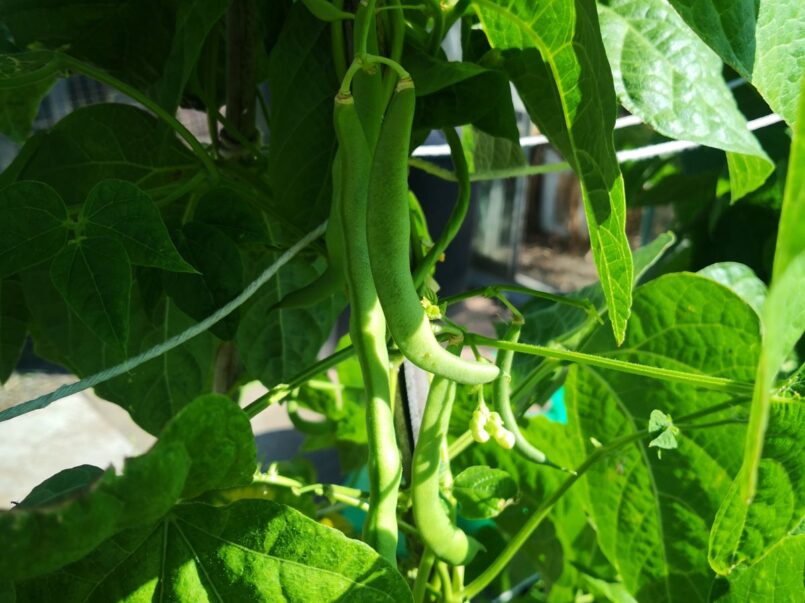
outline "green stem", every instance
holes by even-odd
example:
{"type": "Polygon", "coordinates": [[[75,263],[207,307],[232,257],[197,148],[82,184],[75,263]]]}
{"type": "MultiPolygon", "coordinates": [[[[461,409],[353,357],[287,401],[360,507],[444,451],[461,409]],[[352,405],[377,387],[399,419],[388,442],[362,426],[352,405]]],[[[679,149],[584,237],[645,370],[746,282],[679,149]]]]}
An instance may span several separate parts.
{"type": "Polygon", "coordinates": [[[60,55],[60,60],[65,67],[110,86],[139,103],[152,112],[176,132],[179,137],[183,139],[205,167],[215,182],[220,176],[217,166],[204,147],[188,129],[153,100],[135,88],[121,81],[102,70],[68,55],[60,55]]]}
{"type": "Polygon", "coordinates": [[[443,131],[451,152],[451,157],[458,181],[458,196],[456,204],[452,211],[444,228],[438,239],[420,264],[415,270],[413,276],[415,287],[419,289],[427,276],[433,269],[437,262],[458,233],[466,217],[469,208],[471,192],[468,167],[461,142],[454,128],[444,128],[443,131]]]}
{"type": "MultiPolygon", "coordinates": [[[[333,60],[335,73],[339,81],[343,79],[347,71],[344,32],[344,25],[341,20],[336,20],[331,23],[331,49],[333,60]]],[[[333,3],[336,8],[340,10],[343,8],[343,0],[335,0],[333,3]]]]}
{"type": "Polygon", "coordinates": [[[681,383],[736,395],[744,395],[752,392],[753,388],[752,384],[706,375],[701,375],[675,370],[649,366],[596,355],[530,344],[508,342],[495,339],[476,334],[468,334],[468,338],[480,345],[485,345],[499,349],[505,349],[538,356],[637,375],[660,380],[681,383]]]}
{"type": "Polygon", "coordinates": [[[577,469],[575,474],[568,476],[564,481],[542,504],[505,546],[497,558],[465,588],[463,595],[466,599],[471,599],[478,594],[506,567],[517,552],[524,544],[549,513],[562,496],[595,464],[607,456],[623,447],[651,435],[645,430],[619,438],[611,443],[594,451],[577,469]]]}
{"type": "Polygon", "coordinates": [[[431,550],[426,548],[423,553],[418,568],[413,590],[413,603],[423,603],[426,588],[429,582],[431,572],[436,561],[436,556],[431,550]]]}
{"type": "MultiPolygon", "coordinates": [[[[517,178],[565,171],[571,169],[567,162],[557,162],[540,165],[527,165],[470,173],[470,181],[473,182],[517,178]]],[[[412,167],[418,169],[447,181],[457,181],[457,177],[452,171],[442,168],[427,160],[419,157],[411,157],[408,164],[412,167]]]]}
{"type": "Polygon", "coordinates": [[[375,8],[376,0],[361,0],[356,13],[354,31],[354,39],[355,57],[364,62],[367,53],[367,48],[370,28],[375,24],[375,8]]]}
{"type": "Polygon", "coordinates": [[[347,346],[310,366],[291,379],[288,384],[281,384],[272,389],[249,404],[243,409],[249,418],[253,418],[268,407],[285,399],[290,395],[292,391],[320,373],[326,371],[349,358],[355,353],[353,346],[347,346]]]}
{"type": "Polygon", "coordinates": [[[507,292],[518,293],[532,297],[541,299],[578,308],[586,312],[598,322],[602,324],[602,320],[595,305],[588,300],[576,299],[565,296],[553,294],[518,285],[510,284],[498,284],[474,289],[458,294],[441,299],[440,301],[449,305],[467,299],[478,296],[490,298],[500,298],[501,292],[507,292]]]}
{"type": "Polygon", "coordinates": [[[430,55],[436,55],[440,48],[445,32],[444,14],[442,12],[439,0],[427,0],[433,19],[433,27],[428,44],[428,50],[430,55]]]}

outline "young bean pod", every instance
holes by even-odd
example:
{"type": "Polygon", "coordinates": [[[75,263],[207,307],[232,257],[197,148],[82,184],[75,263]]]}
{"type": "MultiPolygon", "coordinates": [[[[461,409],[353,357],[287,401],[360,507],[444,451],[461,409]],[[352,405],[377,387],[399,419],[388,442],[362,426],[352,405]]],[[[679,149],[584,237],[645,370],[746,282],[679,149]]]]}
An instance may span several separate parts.
{"type": "Polygon", "coordinates": [[[368,195],[367,235],[370,254],[371,269],[378,296],[393,339],[405,356],[420,368],[460,383],[475,384],[490,382],[499,374],[496,366],[465,360],[448,352],[438,344],[416,291],[410,269],[409,252],[410,223],[407,180],[409,144],[415,104],[415,92],[411,78],[400,78],[382,125],[370,173],[368,195]]]}
{"type": "Polygon", "coordinates": [[[450,415],[456,392],[456,383],[438,375],[433,378],[428,395],[412,464],[412,495],[414,519],[424,543],[439,559],[456,566],[467,564],[481,548],[480,544],[456,526],[449,516],[440,500],[440,475],[441,449],[444,444],[449,425],[450,415]]]}
{"type": "MultiPolygon", "coordinates": [[[[510,399],[511,371],[514,355],[513,351],[500,349],[498,354],[496,363],[500,370],[500,374],[493,387],[493,398],[504,427],[514,436],[514,450],[526,459],[536,463],[555,466],[542,451],[535,447],[525,438],[520,430],[512,408],[510,399]]],[[[516,316],[512,321],[504,337],[506,341],[517,343],[522,329],[522,320],[516,316]]]]}
{"type": "Polygon", "coordinates": [[[361,367],[366,395],[366,413],[368,444],[369,448],[368,467],[370,490],[370,504],[364,526],[364,539],[392,564],[396,564],[397,530],[397,494],[402,473],[400,456],[396,441],[390,391],[389,362],[386,344],[386,325],[371,276],[366,236],[366,209],[371,150],[365,136],[353,97],[348,94],[339,93],[335,100],[334,121],[342,159],[341,208],[346,274],[351,312],[350,317],[350,333],[361,367]]]}

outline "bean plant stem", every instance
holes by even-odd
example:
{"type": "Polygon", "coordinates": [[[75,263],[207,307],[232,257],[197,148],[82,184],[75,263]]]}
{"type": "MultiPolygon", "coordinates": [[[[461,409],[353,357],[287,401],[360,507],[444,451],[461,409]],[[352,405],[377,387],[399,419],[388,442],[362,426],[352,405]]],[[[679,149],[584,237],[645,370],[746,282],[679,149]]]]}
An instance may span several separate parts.
{"type": "Polygon", "coordinates": [[[501,292],[507,292],[518,293],[532,297],[541,299],[578,308],[586,312],[600,323],[601,319],[595,306],[587,300],[573,298],[533,289],[524,286],[512,284],[499,284],[472,289],[462,293],[443,298],[439,301],[448,305],[474,297],[481,296],[489,298],[500,297],[501,292]]]}
{"type": "Polygon", "coordinates": [[[752,394],[753,385],[728,379],[644,365],[602,356],[530,344],[508,342],[495,339],[476,334],[467,334],[468,339],[477,344],[529,354],[548,358],[623,372],[660,380],[681,383],[736,395],[752,394]]]}
{"type": "Polygon", "coordinates": [[[467,215],[470,203],[471,189],[467,162],[461,142],[454,128],[450,127],[442,129],[450,148],[451,156],[458,182],[458,192],[457,201],[442,232],[432,248],[428,252],[420,264],[416,267],[413,276],[415,286],[419,289],[427,276],[431,272],[459,231],[467,215]]]}
{"type": "Polygon", "coordinates": [[[205,148],[191,132],[172,115],[167,112],[156,102],[135,88],[125,83],[102,70],[68,55],[60,55],[61,62],[67,68],[108,85],[136,101],[152,112],[174,130],[179,137],[183,139],[205,167],[214,181],[218,180],[220,175],[217,167],[205,148]]]}
{"type": "Polygon", "coordinates": [[[479,594],[508,564],[517,552],[525,543],[533,532],[537,528],[559,500],[586,472],[599,461],[614,452],[627,445],[640,440],[651,434],[644,430],[617,439],[607,445],[596,450],[577,468],[576,473],[567,477],[564,481],[540,506],[506,545],[497,558],[480,573],[464,590],[463,597],[469,599],[479,594]]]}

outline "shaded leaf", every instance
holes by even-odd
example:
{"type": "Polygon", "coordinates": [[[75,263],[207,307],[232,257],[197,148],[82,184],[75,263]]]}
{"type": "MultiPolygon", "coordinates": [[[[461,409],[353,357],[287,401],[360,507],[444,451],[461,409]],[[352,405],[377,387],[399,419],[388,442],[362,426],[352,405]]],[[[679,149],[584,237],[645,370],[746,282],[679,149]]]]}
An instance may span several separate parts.
{"type": "MultiPolygon", "coordinates": [[[[221,396],[210,395],[195,400],[169,423],[157,443],[145,454],[127,460],[121,475],[116,475],[114,469],[109,469],[88,489],[76,489],[68,499],[63,489],[55,500],[40,500],[38,504],[0,513],[0,533],[5,544],[0,551],[0,579],[20,580],[53,571],[86,555],[107,539],[122,530],[152,524],[166,514],[180,498],[188,498],[210,489],[243,485],[250,482],[254,469],[256,450],[248,417],[230,400],[221,396]]],[[[31,495],[40,499],[42,490],[66,479],[63,472],[41,484],[31,495]]],[[[66,477],[74,480],[77,468],[66,477]]]]}
{"type": "Polygon", "coordinates": [[[175,110],[208,32],[224,13],[229,3],[225,0],[120,0],[111,4],[100,0],[4,0],[0,4],[0,16],[21,48],[36,44],[55,49],[66,47],[69,54],[92,63],[145,91],[171,113],[175,110]]]}
{"type": "Polygon", "coordinates": [[[16,366],[26,338],[28,313],[20,284],[14,280],[0,280],[0,384],[4,383],[9,377],[16,366]]]}
{"type": "Polygon", "coordinates": [[[758,90],[774,111],[778,113],[792,126],[795,122],[802,74],[805,69],[805,5],[799,0],[758,1],[754,0],[670,0],[671,4],[685,21],[724,61],[750,82],[758,90]]]}
{"type": "Polygon", "coordinates": [[[84,231],[88,236],[109,237],[116,239],[123,245],[131,262],[136,265],[151,266],[178,272],[194,272],[193,268],[182,259],[175,247],[161,218],[158,207],[149,196],[133,184],[122,180],[104,180],[92,188],[81,210],[80,220],[84,222],[84,231]]]}
{"type": "MultiPolygon", "coordinates": [[[[175,336],[196,322],[177,309],[174,303],[163,298],[152,308],[144,308],[139,283],[135,283],[131,300],[129,345],[126,350],[104,343],[85,325],[63,300],[53,285],[46,270],[30,270],[21,275],[26,303],[31,314],[29,326],[38,356],[67,367],[79,377],[85,377],[115,365],[175,336]]],[[[150,433],[157,434],[168,420],[196,397],[212,388],[212,371],[215,358],[216,338],[206,331],[168,352],[116,378],[98,385],[94,390],[97,395],[122,407],[130,413],[135,422],[150,433]]]]}
{"type": "Polygon", "coordinates": [[[401,575],[369,547],[317,522],[286,506],[264,500],[243,500],[221,508],[195,503],[176,507],[170,515],[156,526],[125,532],[105,543],[87,558],[41,580],[21,584],[18,588],[19,602],[43,600],[57,595],[63,601],[150,600],[164,596],[171,600],[278,601],[305,603],[311,600],[404,603],[412,600],[410,591],[401,575]]]}
{"type": "Polygon", "coordinates": [[[593,254],[609,309],[612,327],[618,341],[623,341],[630,310],[633,275],[632,258],[625,232],[625,204],[624,187],[615,152],[612,134],[616,112],[615,94],[600,35],[594,0],[515,0],[505,3],[492,0],[475,0],[483,27],[493,47],[501,52],[500,63],[515,85],[532,119],[564,156],[579,176],[593,254]]]}
{"type": "Polygon", "coordinates": [[[18,182],[0,190],[0,277],[9,276],[53,257],[62,247],[66,241],[69,233],[67,229],[68,219],[67,210],[61,198],[52,188],[40,182],[18,182]]]}
{"type": "Polygon", "coordinates": [[[485,519],[497,516],[517,495],[517,484],[507,472],[499,469],[494,469],[487,466],[473,466],[463,470],[455,477],[452,492],[459,504],[459,512],[462,517],[469,519],[485,519]]]}
{"type": "Polygon", "coordinates": [[[61,503],[84,493],[104,474],[104,469],[91,465],[82,465],[63,470],[48,478],[37,486],[21,501],[16,505],[14,509],[33,509],[51,506],[61,503]]]}
{"type": "Polygon", "coordinates": [[[746,121],[721,75],[722,60],[691,31],[675,11],[664,0],[614,0],[607,5],[598,4],[603,40],[612,70],[616,91],[623,106],[662,134],[676,139],[692,141],[727,151],[733,202],[761,186],[775,167],[747,127],[746,121]]]}
{"type": "Polygon", "coordinates": [[[405,50],[403,63],[413,78],[417,96],[417,107],[414,128],[435,129],[472,124],[489,135],[504,138],[518,144],[519,136],[508,78],[504,72],[496,69],[489,69],[475,63],[461,62],[450,62],[434,57],[415,47],[409,45],[405,50]],[[472,103],[465,101],[471,98],[472,103]]]}
{"type": "Polygon", "coordinates": [[[333,102],[338,86],[332,62],[329,34],[330,25],[318,20],[300,3],[296,3],[286,19],[284,27],[272,51],[269,69],[269,85],[272,91],[271,128],[271,144],[268,160],[268,176],[281,217],[300,228],[307,229],[320,223],[328,214],[331,197],[331,168],[336,146],[332,120],[333,102]]]}
{"type": "Polygon", "coordinates": [[[17,166],[19,179],[39,180],[52,186],[70,206],[84,202],[95,184],[102,180],[114,178],[135,182],[142,188],[164,185],[180,180],[184,173],[197,171],[197,161],[190,151],[169,131],[144,110],[125,104],[97,104],[76,109],[61,120],[51,130],[27,142],[21,153],[26,154],[25,146],[34,145],[35,149],[27,156],[23,165],[17,166]]]}
{"type": "Polygon", "coordinates": [[[30,51],[11,54],[0,54],[0,131],[14,141],[21,142],[26,138],[37,115],[40,103],[47,94],[59,76],[60,65],[51,52],[43,51],[30,51]]]}
{"type": "MultiPolygon", "coordinates": [[[[260,380],[268,387],[288,380],[312,363],[327,338],[338,315],[344,305],[344,296],[340,294],[312,306],[302,308],[272,309],[274,305],[287,294],[306,285],[317,277],[322,267],[303,258],[296,258],[283,267],[272,281],[266,284],[260,296],[242,315],[236,335],[236,344],[249,376],[260,380]],[[298,335],[304,331],[304,338],[298,335]]],[[[270,255],[265,258],[266,264],[274,260],[270,255]]]]}
{"type": "MultiPolygon", "coordinates": [[[[205,318],[236,297],[244,288],[243,262],[237,246],[229,237],[216,227],[196,222],[184,224],[179,241],[183,255],[192,262],[200,274],[176,274],[164,275],[163,280],[166,291],[180,309],[197,320],[205,318]]],[[[240,311],[236,310],[211,327],[210,331],[223,339],[230,339],[234,336],[240,316],[240,311]]]]}
{"type": "Polygon", "coordinates": [[[103,341],[114,346],[125,347],[129,332],[129,312],[132,282],[131,268],[124,248],[116,239],[93,237],[69,243],[57,254],[51,265],[50,272],[53,283],[69,306],[81,320],[103,341]]]}
{"type": "Polygon", "coordinates": [[[270,240],[264,220],[257,209],[250,205],[248,200],[234,190],[223,186],[212,189],[203,194],[199,199],[193,215],[194,221],[215,227],[224,233],[239,245],[252,243],[265,244],[270,240]]]}

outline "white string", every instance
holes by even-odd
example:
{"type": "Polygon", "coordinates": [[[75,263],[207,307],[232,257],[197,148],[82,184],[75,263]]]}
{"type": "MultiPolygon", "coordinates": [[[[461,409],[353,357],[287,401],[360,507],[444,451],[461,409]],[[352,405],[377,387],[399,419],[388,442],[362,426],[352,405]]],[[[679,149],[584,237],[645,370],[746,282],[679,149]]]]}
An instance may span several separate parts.
{"type": "MultiPolygon", "coordinates": [[[[701,146],[701,144],[688,141],[671,141],[634,149],[617,152],[619,163],[660,156],[691,149],[701,146]]],[[[421,146],[414,150],[412,156],[417,157],[441,157],[450,155],[449,145],[445,144],[421,146]]],[[[781,122],[783,118],[773,113],[747,122],[747,129],[752,131],[781,122]]],[[[525,149],[549,144],[549,140],[543,134],[534,136],[524,136],[519,139],[520,145],[525,149]]],[[[644,123],[635,116],[631,115],[616,119],[615,130],[644,123]]]]}
{"type": "Polygon", "coordinates": [[[0,412],[0,422],[37,410],[44,408],[53,402],[92,387],[123,374],[179,346],[203,332],[239,307],[255,294],[259,288],[272,278],[277,272],[303,249],[323,234],[326,229],[327,222],[325,221],[284,252],[274,263],[267,268],[236,297],[208,317],[179,334],[134,357],[130,358],[119,364],[73,383],[63,385],[53,391],[0,412]]]}

